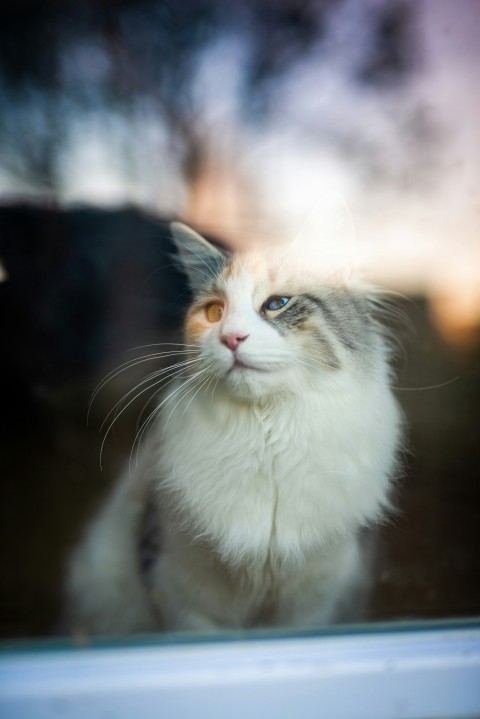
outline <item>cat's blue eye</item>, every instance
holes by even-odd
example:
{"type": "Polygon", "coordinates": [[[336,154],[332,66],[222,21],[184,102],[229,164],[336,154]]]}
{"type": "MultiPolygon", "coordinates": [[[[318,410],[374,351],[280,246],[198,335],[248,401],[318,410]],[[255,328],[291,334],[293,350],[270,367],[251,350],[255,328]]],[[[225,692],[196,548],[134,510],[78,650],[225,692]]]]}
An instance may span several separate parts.
{"type": "Polygon", "coordinates": [[[281,309],[289,302],[290,298],[283,296],[276,296],[268,299],[264,305],[265,310],[270,311],[277,311],[281,309]]]}

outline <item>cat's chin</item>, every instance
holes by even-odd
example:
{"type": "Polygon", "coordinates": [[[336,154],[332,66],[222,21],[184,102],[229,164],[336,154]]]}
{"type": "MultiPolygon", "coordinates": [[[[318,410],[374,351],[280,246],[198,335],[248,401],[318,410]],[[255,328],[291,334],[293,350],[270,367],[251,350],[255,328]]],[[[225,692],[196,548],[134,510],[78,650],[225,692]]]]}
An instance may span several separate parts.
{"type": "Polygon", "coordinates": [[[244,400],[250,401],[263,400],[271,396],[276,396],[281,389],[285,389],[286,379],[282,372],[256,367],[243,362],[236,362],[225,375],[223,383],[229,395],[244,400]]]}

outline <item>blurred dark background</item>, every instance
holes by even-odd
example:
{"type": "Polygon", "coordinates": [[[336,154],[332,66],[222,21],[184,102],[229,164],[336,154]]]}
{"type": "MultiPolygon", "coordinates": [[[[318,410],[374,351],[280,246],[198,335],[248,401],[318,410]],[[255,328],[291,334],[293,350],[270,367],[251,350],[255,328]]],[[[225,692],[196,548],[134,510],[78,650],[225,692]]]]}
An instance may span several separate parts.
{"type": "Polygon", "coordinates": [[[397,293],[399,308],[409,317],[410,329],[398,330],[404,351],[398,356],[398,392],[409,426],[404,478],[398,488],[398,516],[378,531],[379,548],[370,620],[475,616],[480,612],[478,556],[480,358],[479,143],[476,130],[478,90],[475,75],[479,12],[472,3],[462,0],[463,19],[445,3],[255,0],[245,2],[129,0],[21,1],[0,7],[0,260],[2,535],[0,634],[3,638],[43,636],[54,632],[60,616],[62,579],[66,558],[84,523],[129,455],[142,402],[135,403],[121,416],[105,444],[102,473],[99,466],[100,424],[118,399],[153,368],[144,362],[117,376],[98,395],[87,426],[87,408],[94,386],[113,368],[146,352],[140,345],[177,341],[180,318],[189,296],[183,278],[172,265],[169,220],[180,217],[232,247],[290,235],[318,195],[334,190],[343,196],[355,219],[358,248],[373,279],[397,293]]]}

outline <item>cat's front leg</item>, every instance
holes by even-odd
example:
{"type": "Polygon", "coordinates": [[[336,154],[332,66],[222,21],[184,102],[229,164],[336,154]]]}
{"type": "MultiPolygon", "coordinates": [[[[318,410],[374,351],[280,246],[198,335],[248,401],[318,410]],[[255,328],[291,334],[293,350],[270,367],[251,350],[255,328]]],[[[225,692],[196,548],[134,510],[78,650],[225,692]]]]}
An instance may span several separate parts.
{"type": "Polygon", "coordinates": [[[334,622],[350,614],[355,615],[355,606],[364,604],[364,589],[366,582],[366,570],[356,537],[350,537],[335,541],[315,553],[290,575],[279,590],[276,610],[273,617],[274,626],[304,628],[317,627],[334,622]]]}
{"type": "Polygon", "coordinates": [[[190,542],[180,534],[169,538],[162,554],[159,558],[153,571],[151,597],[157,611],[162,616],[162,626],[168,631],[182,630],[186,631],[217,632],[233,628],[239,628],[245,625],[246,606],[242,595],[228,570],[210,549],[200,543],[190,542]]]}

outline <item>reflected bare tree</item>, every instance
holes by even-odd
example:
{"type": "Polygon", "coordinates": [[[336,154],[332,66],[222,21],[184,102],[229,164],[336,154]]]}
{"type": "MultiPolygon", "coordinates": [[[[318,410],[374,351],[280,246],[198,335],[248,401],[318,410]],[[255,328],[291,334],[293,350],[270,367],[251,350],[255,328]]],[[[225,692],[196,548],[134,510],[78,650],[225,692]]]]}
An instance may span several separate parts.
{"type": "MultiPolygon", "coordinates": [[[[4,5],[0,11],[0,127],[3,173],[26,191],[42,188],[55,200],[72,167],[65,168],[65,158],[82,136],[94,136],[100,125],[115,149],[115,171],[124,175],[149,172],[137,163],[139,150],[133,138],[151,133],[146,139],[148,162],[156,161],[150,172],[157,180],[174,165],[187,184],[195,180],[202,166],[207,145],[206,130],[202,122],[206,101],[198,84],[198,72],[204,56],[221,38],[229,38],[242,47],[237,109],[243,122],[259,123],[276,111],[275,92],[279,80],[314,52],[320,61],[331,43],[332,18],[338,17],[347,28],[350,24],[359,36],[359,49],[349,71],[351,82],[372,87],[399,85],[412,69],[412,4],[402,0],[378,5],[368,11],[367,21],[355,30],[359,14],[348,0],[248,0],[244,3],[214,0],[186,0],[181,3],[170,0],[118,0],[67,2],[25,0],[4,5]]],[[[340,133],[332,139],[349,151],[348,140],[340,133]]],[[[221,94],[225,87],[210,90],[221,94]]],[[[319,122],[316,133],[324,131],[319,122]]]]}

